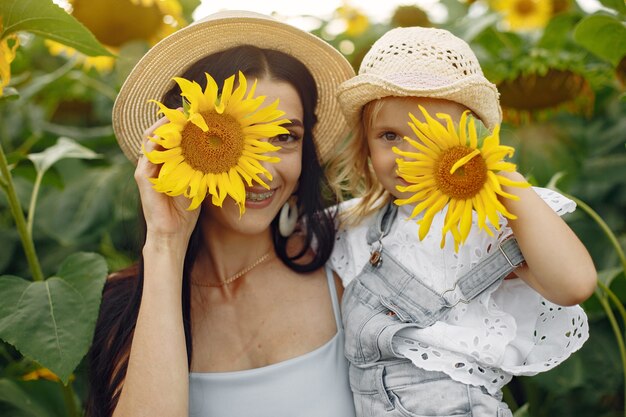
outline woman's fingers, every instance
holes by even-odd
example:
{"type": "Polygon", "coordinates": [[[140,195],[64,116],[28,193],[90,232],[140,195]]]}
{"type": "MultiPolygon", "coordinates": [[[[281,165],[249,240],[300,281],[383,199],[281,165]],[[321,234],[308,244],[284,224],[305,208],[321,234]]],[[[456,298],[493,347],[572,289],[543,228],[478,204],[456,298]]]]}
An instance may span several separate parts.
{"type": "Polygon", "coordinates": [[[161,164],[154,164],[144,155],[155,150],[162,150],[162,147],[149,139],[158,127],[169,122],[164,116],[145,130],[142,144],[144,149],[138,161],[134,176],[138,186],[145,218],[148,229],[160,233],[188,236],[192,231],[197,219],[199,210],[191,212],[186,210],[191,200],[183,196],[171,197],[156,191],[149,179],[157,177],[161,168],[161,164]]]}
{"type": "Polygon", "coordinates": [[[150,162],[144,153],[149,153],[155,150],[160,150],[164,149],[152,141],[148,139],[153,136],[154,132],[158,127],[168,123],[168,118],[162,117],[156,121],[156,122],[143,132],[142,145],[145,150],[140,152],[140,156],[135,172],[135,179],[140,187],[145,184],[150,184],[147,178],[157,178],[160,167],[150,162]]]}

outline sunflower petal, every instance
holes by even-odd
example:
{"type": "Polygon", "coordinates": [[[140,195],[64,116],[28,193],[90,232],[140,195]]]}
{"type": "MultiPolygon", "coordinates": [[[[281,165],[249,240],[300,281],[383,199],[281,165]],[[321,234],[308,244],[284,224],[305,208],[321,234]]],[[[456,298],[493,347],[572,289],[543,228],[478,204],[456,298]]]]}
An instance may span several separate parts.
{"type": "Polygon", "coordinates": [[[423,218],[419,223],[419,239],[423,240],[428,233],[435,215],[439,211],[444,207],[447,201],[444,196],[440,195],[438,199],[434,200],[432,205],[425,213],[423,218]]]}
{"type": "Polygon", "coordinates": [[[478,143],[477,132],[476,133],[475,119],[474,117],[470,117],[469,122],[469,141],[470,145],[469,146],[474,149],[477,148],[478,143]]]}
{"type": "Polygon", "coordinates": [[[446,121],[446,127],[450,140],[451,138],[450,145],[455,146],[460,144],[460,139],[456,131],[454,123],[450,115],[443,113],[436,113],[437,117],[446,121]]]}
{"type": "Polygon", "coordinates": [[[199,206],[205,198],[207,193],[207,177],[208,176],[204,175],[201,180],[197,190],[187,210],[194,210],[199,207],[199,206]]]}
{"type": "Polygon", "coordinates": [[[228,107],[233,88],[234,83],[235,75],[232,75],[225,80],[224,83],[221,96],[219,98],[219,104],[215,107],[217,114],[221,114],[226,111],[228,107]]]}
{"type": "Polygon", "coordinates": [[[158,150],[154,150],[150,152],[146,152],[144,147],[144,154],[148,159],[148,160],[154,164],[160,164],[165,162],[171,158],[176,156],[181,155],[182,151],[180,148],[167,149],[162,151],[158,150]]]}
{"type": "MultiPolygon", "coordinates": [[[[467,121],[469,113],[469,111],[464,111],[461,116],[459,124],[459,141],[460,145],[465,146],[467,145],[467,121]]],[[[470,147],[472,147],[471,145],[470,143],[470,147]]],[[[475,145],[474,148],[476,147],[475,145]]]]}
{"type": "Polygon", "coordinates": [[[171,122],[175,124],[182,124],[186,123],[186,117],[183,112],[175,109],[171,109],[167,107],[162,103],[158,101],[154,100],[147,101],[153,103],[158,104],[159,110],[157,114],[162,114],[171,122]]]}
{"type": "Polygon", "coordinates": [[[476,149],[475,148],[472,152],[460,159],[452,166],[450,170],[450,174],[454,174],[455,171],[459,168],[468,163],[471,159],[480,154],[480,150],[476,149]]]}
{"type": "Polygon", "coordinates": [[[245,211],[245,207],[246,193],[244,184],[236,169],[232,168],[228,174],[230,182],[230,186],[228,190],[228,194],[232,197],[239,206],[240,214],[241,216],[245,211]]]}
{"type": "Polygon", "coordinates": [[[189,183],[187,187],[184,192],[184,196],[188,198],[190,198],[195,197],[195,196],[197,192],[201,181],[203,177],[202,173],[199,171],[194,171],[189,181],[189,183]]]}
{"type": "Polygon", "coordinates": [[[206,99],[203,94],[201,86],[197,82],[178,77],[174,77],[173,79],[179,86],[181,90],[181,96],[186,98],[190,105],[190,113],[197,113],[204,110],[207,106],[206,99]]]}
{"type": "Polygon", "coordinates": [[[424,107],[420,105],[419,107],[431,131],[434,136],[440,138],[448,143],[451,143],[451,138],[450,138],[446,129],[440,122],[435,119],[426,111],[424,107]]]}
{"type": "Polygon", "coordinates": [[[211,75],[207,73],[205,73],[206,78],[207,82],[204,92],[204,96],[206,100],[206,102],[209,107],[207,110],[213,110],[217,104],[217,100],[218,96],[219,88],[217,84],[211,75]]]}
{"type": "Polygon", "coordinates": [[[471,200],[466,200],[462,215],[460,220],[459,229],[461,239],[458,243],[464,243],[467,238],[468,234],[469,234],[472,223],[472,217],[473,208],[471,200]]]}

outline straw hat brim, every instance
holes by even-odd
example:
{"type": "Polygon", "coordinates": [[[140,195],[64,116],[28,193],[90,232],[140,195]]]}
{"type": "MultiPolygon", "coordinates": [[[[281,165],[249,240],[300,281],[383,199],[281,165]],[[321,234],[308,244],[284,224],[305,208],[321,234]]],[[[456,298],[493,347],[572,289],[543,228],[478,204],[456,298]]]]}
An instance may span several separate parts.
{"type": "Polygon", "coordinates": [[[502,121],[502,115],[498,100],[499,94],[496,87],[485,78],[478,74],[466,77],[455,82],[451,82],[442,78],[428,78],[419,73],[412,74],[397,74],[384,77],[371,74],[361,74],[341,84],[338,90],[337,96],[347,121],[351,126],[355,126],[359,123],[363,106],[371,101],[392,96],[406,97],[410,96],[446,99],[464,105],[480,118],[487,128],[491,129],[502,121]]]}
{"type": "Polygon", "coordinates": [[[257,13],[240,11],[229,11],[215,14],[179,30],[161,41],[149,50],[136,65],[124,83],[113,106],[113,128],[122,151],[134,163],[139,157],[144,133],[158,118],[156,105],[147,101],[153,99],[160,100],[173,84],[172,78],[181,75],[189,66],[202,57],[240,45],[253,45],[261,48],[277,50],[289,54],[303,63],[312,74],[318,89],[318,102],[316,108],[318,121],[313,131],[318,155],[321,161],[326,160],[338,141],[347,136],[349,129],[336,99],[337,85],[355,75],[348,61],[332,46],[316,36],[274,19],[257,13]]]}

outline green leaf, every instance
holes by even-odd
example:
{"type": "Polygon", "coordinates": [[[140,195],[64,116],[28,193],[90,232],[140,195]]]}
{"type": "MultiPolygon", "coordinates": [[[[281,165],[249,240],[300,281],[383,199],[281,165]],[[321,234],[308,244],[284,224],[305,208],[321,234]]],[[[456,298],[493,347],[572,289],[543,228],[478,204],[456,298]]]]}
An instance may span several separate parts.
{"type": "Polygon", "coordinates": [[[513,415],[515,417],[531,417],[528,408],[529,408],[529,404],[527,403],[525,404],[517,410],[515,412],[513,415]]]}
{"type": "Polygon", "coordinates": [[[482,32],[487,28],[495,25],[499,19],[499,17],[495,12],[477,17],[467,17],[467,16],[456,21],[450,29],[452,33],[470,43],[482,32]]]}
{"type": "Polygon", "coordinates": [[[622,14],[626,14],[626,2],[623,0],[600,0],[600,3],[604,6],[608,8],[610,8],[617,11],[622,14]]]}
{"type": "Polygon", "coordinates": [[[187,21],[191,22],[193,19],[192,15],[196,8],[200,5],[201,1],[202,0],[179,0],[180,5],[181,3],[182,9],[182,13],[184,17],[187,21]]]}
{"type": "Polygon", "coordinates": [[[19,93],[15,88],[9,87],[3,87],[2,90],[0,97],[0,102],[5,101],[10,101],[18,99],[20,97],[19,93]]]}
{"type": "Polygon", "coordinates": [[[55,145],[48,148],[44,152],[27,155],[28,157],[33,163],[38,173],[43,174],[54,164],[58,161],[65,158],[84,159],[95,159],[100,158],[100,155],[89,149],[80,145],[74,140],[64,137],[60,137],[55,145]]]}
{"type": "Polygon", "coordinates": [[[0,15],[3,19],[3,30],[0,34],[0,39],[12,33],[20,31],[27,31],[61,43],[76,49],[84,54],[92,56],[111,56],[112,54],[98,42],[92,33],[76,19],[50,0],[1,0],[0,5],[0,15]]]}
{"type": "Polygon", "coordinates": [[[75,244],[86,244],[98,242],[101,236],[117,219],[117,211],[126,207],[131,203],[128,198],[130,188],[134,192],[130,183],[132,164],[111,166],[107,168],[93,168],[84,172],[81,177],[69,180],[63,190],[49,193],[41,198],[38,210],[47,215],[36,218],[36,228],[55,239],[64,246],[75,244]]]}
{"type": "Polygon", "coordinates": [[[13,408],[22,412],[29,416],[36,417],[56,417],[58,414],[49,409],[49,404],[42,403],[42,398],[28,393],[20,384],[8,379],[0,379],[0,401],[11,405],[13,408]]]}
{"type": "Polygon", "coordinates": [[[574,26],[580,18],[579,16],[571,14],[558,14],[552,18],[544,30],[541,38],[537,44],[537,48],[542,48],[554,50],[562,49],[567,42],[571,35],[570,35],[574,26]]]}
{"type": "Polygon", "coordinates": [[[99,310],[102,290],[107,274],[106,262],[100,255],[91,253],[78,253],[70,256],[63,262],[56,275],[42,282],[31,282],[15,276],[0,276],[0,338],[13,345],[25,356],[31,358],[52,371],[67,385],[70,376],[89,348],[99,310]]]}
{"type": "Polygon", "coordinates": [[[615,68],[619,62],[626,54],[626,28],[622,22],[613,16],[601,14],[597,14],[584,18],[576,27],[574,33],[574,39],[581,45],[599,57],[610,62],[615,68]]]}

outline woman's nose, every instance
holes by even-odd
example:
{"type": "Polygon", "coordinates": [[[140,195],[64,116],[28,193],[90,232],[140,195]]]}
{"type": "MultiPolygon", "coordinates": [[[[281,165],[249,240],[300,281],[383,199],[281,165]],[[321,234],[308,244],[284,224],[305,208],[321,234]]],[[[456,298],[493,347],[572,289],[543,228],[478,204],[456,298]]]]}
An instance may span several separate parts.
{"type": "MultiPolygon", "coordinates": [[[[269,184],[275,176],[277,172],[276,167],[276,162],[264,161],[266,160],[260,160],[259,163],[263,167],[265,171],[259,174],[262,180],[269,184]]],[[[278,152],[268,152],[263,155],[271,157],[279,157],[278,152]]]]}

